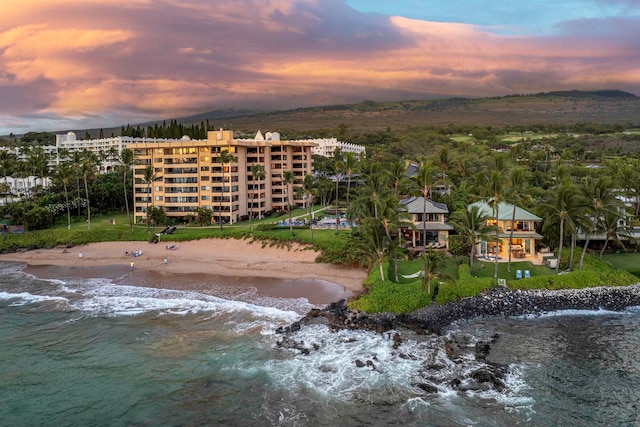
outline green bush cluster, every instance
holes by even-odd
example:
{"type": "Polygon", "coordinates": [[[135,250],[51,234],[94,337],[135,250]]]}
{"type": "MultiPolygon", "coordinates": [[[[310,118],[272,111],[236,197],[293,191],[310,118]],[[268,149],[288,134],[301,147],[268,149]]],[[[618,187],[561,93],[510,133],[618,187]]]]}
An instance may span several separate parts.
{"type": "Polygon", "coordinates": [[[455,301],[459,299],[476,295],[481,292],[488,290],[496,286],[496,280],[492,278],[475,278],[471,276],[469,266],[465,264],[458,267],[458,280],[454,283],[447,282],[440,285],[439,291],[436,300],[437,304],[443,304],[455,301]]]}
{"type": "Polygon", "coordinates": [[[352,266],[364,267],[366,263],[361,254],[356,248],[359,246],[357,241],[358,237],[352,233],[341,233],[331,240],[325,240],[321,242],[317,242],[316,245],[321,251],[321,253],[316,260],[316,262],[352,266]]]}
{"type": "MultiPolygon", "coordinates": [[[[421,289],[421,280],[406,284],[393,283],[387,280],[382,281],[380,277],[379,268],[375,267],[365,282],[365,286],[369,291],[357,299],[349,302],[349,307],[353,309],[364,311],[369,313],[386,312],[400,313],[413,311],[430,303],[431,299],[431,295],[421,289]]],[[[386,269],[388,265],[382,266],[386,269]]]]}

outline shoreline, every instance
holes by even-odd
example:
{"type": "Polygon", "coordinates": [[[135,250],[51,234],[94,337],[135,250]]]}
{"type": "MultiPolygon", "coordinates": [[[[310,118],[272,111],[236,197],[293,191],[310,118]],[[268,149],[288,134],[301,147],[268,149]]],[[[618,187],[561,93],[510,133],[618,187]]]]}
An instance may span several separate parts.
{"type": "Polygon", "coordinates": [[[540,315],[551,312],[567,310],[586,310],[591,311],[604,310],[620,312],[630,307],[640,307],[640,282],[632,285],[555,290],[513,290],[497,287],[477,296],[464,298],[441,306],[433,304],[410,313],[397,314],[391,313],[383,313],[369,314],[348,309],[344,301],[333,303],[323,309],[312,310],[300,321],[277,331],[279,333],[287,333],[299,329],[302,325],[309,324],[323,323],[337,329],[362,329],[383,333],[391,330],[405,328],[420,333],[434,333],[440,335],[455,322],[491,317],[513,317],[527,315],[540,315]]]}
{"type": "Polygon", "coordinates": [[[314,305],[328,304],[335,301],[359,295],[363,292],[362,283],[367,275],[366,270],[315,262],[316,252],[302,245],[292,244],[290,248],[265,245],[261,242],[231,239],[204,239],[177,243],[169,242],[175,249],[167,250],[167,243],[152,244],[145,242],[106,242],[94,243],[67,248],[39,249],[0,255],[0,262],[16,262],[26,264],[25,272],[41,278],[77,277],[82,278],[102,278],[114,280],[116,284],[199,291],[213,293],[221,287],[242,289],[255,288],[260,295],[281,298],[305,298],[314,305]],[[142,251],[140,256],[132,257],[132,252],[142,251]]]}

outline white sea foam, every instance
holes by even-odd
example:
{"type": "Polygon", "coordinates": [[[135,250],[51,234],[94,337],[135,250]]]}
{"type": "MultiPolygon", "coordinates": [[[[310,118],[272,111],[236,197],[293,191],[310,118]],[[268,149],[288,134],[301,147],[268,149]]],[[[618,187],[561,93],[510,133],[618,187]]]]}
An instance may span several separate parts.
{"type": "Polygon", "coordinates": [[[283,310],[251,304],[246,302],[234,301],[196,292],[117,285],[106,279],[92,279],[80,281],[71,281],[65,289],[74,291],[78,296],[71,301],[71,308],[101,316],[134,316],[156,311],[158,315],[178,315],[182,316],[201,313],[205,314],[209,312],[218,320],[224,320],[228,326],[240,332],[265,328],[273,328],[298,320],[300,316],[297,312],[283,310]]]}
{"type": "MultiPolygon", "coordinates": [[[[462,393],[451,385],[452,380],[469,378],[472,372],[487,366],[483,361],[478,361],[472,356],[464,356],[454,362],[447,356],[444,344],[447,337],[433,336],[420,336],[404,337],[401,345],[394,350],[393,331],[382,335],[366,331],[344,331],[332,332],[324,325],[305,326],[291,337],[297,344],[296,348],[307,348],[310,354],[281,359],[274,359],[267,362],[265,369],[279,389],[288,391],[292,396],[309,389],[329,401],[368,401],[373,404],[396,404],[405,405],[412,410],[430,404],[426,397],[450,400],[473,394],[515,408],[526,408],[532,403],[519,394],[525,387],[522,371],[518,369],[510,370],[505,378],[506,391],[500,392],[494,390],[462,393]],[[437,393],[428,395],[418,384],[429,384],[437,389],[437,393]],[[369,360],[372,365],[359,367],[355,364],[358,359],[366,364],[369,360]]],[[[471,337],[469,348],[474,348],[476,340],[471,337]]],[[[287,349],[283,350],[299,354],[299,350],[287,349]]],[[[242,362],[238,361],[238,368],[242,370],[242,362]]]]}
{"type": "Polygon", "coordinates": [[[562,317],[575,316],[589,316],[612,315],[618,315],[622,313],[628,312],[628,309],[622,312],[602,309],[595,310],[581,309],[568,309],[564,310],[560,310],[535,314],[529,314],[518,316],[513,317],[522,319],[545,318],[562,317]]]}
{"type": "Polygon", "coordinates": [[[38,295],[32,294],[28,292],[12,293],[0,291],[0,300],[8,300],[6,301],[16,300],[9,305],[14,307],[19,306],[23,306],[28,304],[37,303],[45,301],[51,301],[68,302],[68,299],[63,297],[43,295],[38,295]]]}

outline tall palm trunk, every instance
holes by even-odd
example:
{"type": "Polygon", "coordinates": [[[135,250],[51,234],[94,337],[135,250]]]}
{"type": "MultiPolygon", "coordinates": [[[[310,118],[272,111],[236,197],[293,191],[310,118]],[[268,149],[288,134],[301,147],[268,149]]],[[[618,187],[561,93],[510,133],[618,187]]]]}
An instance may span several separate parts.
{"type": "Polygon", "coordinates": [[[511,229],[508,244],[508,269],[507,267],[508,272],[512,272],[511,271],[512,253],[511,248],[513,238],[515,221],[516,210],[516,206],[514,204],[513,209],[511,221],[511,229]]]}
{"type": "Polygon", "coordinates": [[[338,201],[339,181],[337,174],[336,177],[336,198],[335,215],[336,215],[335,232],[336,236],[338,233],[340,221],[339,214],[338,205],[338,201]]]}
{"type": "Polygon", "coordinates": [[[63,183],[64,194],[65,192],[65,197],[67,212],[68,226],[68,230],[72,229],[71,228],[71,221],[70,208],[69,203],[68,190],[66,182],[63,183]]]}
{"type": "Polygon", "coordinates": [[[576,245],[576,237],[575,233],[572,233],[571,238],[571,244],[570,257],[568,270],[571,271],[573,267],[573,263],[574,253],[576,245]]]}
{"type": "Polygon", "coordinates": [[[496,230],[495,235],[496,239],[494,267],[494,279],[498,279],[498,268],[499,248],[499,229],[498,224],[499,212],[499,208],[496,202],[495,208],[496,228],[496,230]]]}
{"type": "Polygon", "coordinates": [[[151,197],[151,186],[149,182],[148,184],[147,193],[145,198],[146,202],[146,214],[147,230],[148,234],[150,232],[150,228],[149,209],[149,200],[151,197]]]}
{"type": "Polygon", "coordinates": [[[134,234],[133,222],[130,213],[128,201],[127,186],[126,187],[127,173],[127,166],[124,167],[123,188],[124,192],[125,204],[127,215],[129,222],[132,235],[133,234],[134,234]]]}
{"type": "Polygon", "coordinates": [[[223,200],[224,196],[224,189],[226,177],[224,170],[224,164],[223,162],[222,168],[223,174],[223,178],[221,196],[219,202],[219,214],[218,218],[220,223],[220,230],[223,231],[222,209],[223,200]]]}
{"type": "Polygon", "coordinates": [[[590,240],[590,235],[591,234],[587,233],[585,243],[582,250],[580,259],[578,269],[582,269],[583,262],[590,240]]]}
{"type": "Polygon", "coordinates": [[[77,191],[77,196],[78,202],[77,207],[78,211],[77,215],[80,216],[81,214],[81,206],[80,199],[81,201],[80,182],[80,178],[79,173],[78,171],[78,176],[76,177],[77,191]]]}
{"type": "Polygon", "coordinates": [[[470,273],[473,277],[474,271],[474,262],[476,247],[476,243],[475,238],[472,244],[471,243],[470,256],[470,263],[469,261],[470,269],[470,273]]]}
{"type": "MultiPolygon", "coordinates": [[[[251,233],[252,229],[252,222],[253,210],[253,206],[255,199],[255,194],[256,193],[252,194],[250,206],[249,211],[249,230],[251,233]]],[[[255,183],[254,185],[254,193],[255,191],[255,183]]]]}
{"type": "Polygon", "coordinates": [[[599,254],[599,259],[602,259],[602,257],[610,239],[608,233],[606,233],[606,237],[605,242],[599,254]]]}
{"type": "Polygon", "coordinates": [[[427,202],[426,195],[426,191],[424,195],[423,193],[423,209],[422,213],[423,243],[423,247],[421,253],[423,254],[425,253],[427,244],[426,239],[426,204],[427,206],[426,200],[427,202]]]}
{"type": "Polygon", "coordinates": [[[564,224],[565,220],[561,219],[560,223],[559,242],[559,246],[557,262],[555,271],[556,275],[559,271],[559,269],[561,261],[563,246],[564,234],[564,224]]]}
{"type": "Polygon", "coordinates": [[[90,205],[88,189],[87,178],[86,173],[83,177],[85,190],[85,194],[87,202],[87,214],[88,230],[90,230],[91,226],[91,216],[90,205]]]}

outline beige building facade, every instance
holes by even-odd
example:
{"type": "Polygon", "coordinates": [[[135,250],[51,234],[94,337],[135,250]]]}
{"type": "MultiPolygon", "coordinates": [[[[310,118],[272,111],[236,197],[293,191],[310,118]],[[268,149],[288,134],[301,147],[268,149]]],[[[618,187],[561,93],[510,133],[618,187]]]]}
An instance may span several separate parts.
{"type": "Polygon", "coordinates": [[[281,141],[278,133],[257,134],[253,139],[234,139],[233,131],[222,129],[218,131],[209,131],[207,140],[189,140],[146,142],[126,144],[134,153],[134,189],[135,219],[137,223],[145,223],[147,206],[163,207],[168,216],[180,220],[197,214],[198,208],[211,210],[214,222],[234,223],[251,215],[256,219],[275,211],[287,208],[289,196],[291,206],[303,206],[304,200],[300,188],[305,175],[313,173],[311,149],[315,144],[309,141],[281,141]],[[285,188],[283,181],[283,171],[292,171],[295,181],[285,188]],[[264,173],[264,179],[253,180],[252,168],[258,164],[264,173]],[[223,164],[220,160],[220,155],[226,149],[236,160],[223,164]],[[148,165],[152,166],[156,176],[154,180],[147,182],[144,177],[148,165]]]}

